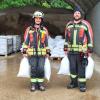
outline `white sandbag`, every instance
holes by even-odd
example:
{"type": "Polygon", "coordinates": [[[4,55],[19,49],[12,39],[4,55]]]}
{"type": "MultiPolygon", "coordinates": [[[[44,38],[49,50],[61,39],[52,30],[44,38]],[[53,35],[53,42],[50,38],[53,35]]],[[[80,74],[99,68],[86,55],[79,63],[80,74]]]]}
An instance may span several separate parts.
{"type": "Polygon", "coordinates": [[[27,56],[26,58],[25,56],[21,61],[19,71],[17,75],[17,77],[30,77],[30,66],[28,60],[27,56]]]}
{"type": "Polygon", "coordinates": [[[61,63],[60,70],[59,68],[58,74],[69,75],[70,75],[69,62],[68,57],[66,56],[62,59],[61,63]]]}
{"type": "Polygon", "coordinates": [[[94,62],[92,58],[93,57],[88,57],[88,64],[86,68],[86,74],[85,72],[86,79],[90,79],[92,77],[94,68],[94,62]]]}
{"type": "Polygon", "coordinates": [[[51,74],[51,69],[50,62],[48,58],[46,58],[45,61],[44,69],[45,71],[45,77],[49,82],[51,74]]]}

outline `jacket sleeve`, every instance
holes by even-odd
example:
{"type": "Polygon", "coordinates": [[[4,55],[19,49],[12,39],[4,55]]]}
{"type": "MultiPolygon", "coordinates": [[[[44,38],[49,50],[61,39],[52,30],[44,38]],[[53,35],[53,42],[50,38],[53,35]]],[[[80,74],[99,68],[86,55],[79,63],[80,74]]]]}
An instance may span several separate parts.
{"type": "Polygon", "coordinates": [[[87,39],[88,45],[87,43],[88,47],[88,52],[92,53],[93,51],[93,31],[91,26],[87,21],[87,29],[86,36],[87,34],[87,39]]]}
{"type": "Polygon", "coordinates": [[[28,48],[29,42],[29,33],[30,27],[28,27],[25,32],[24,35],[24,41],[22,45],[22,48],[28,48]]]}
{"type": "Polygon", "coordinates": [[[49,39],[48,34],[49,36],[48,31],[45,27],[44,29],[46,33],[45,36],[45,41],[44,41],[46,49],[46,52],[49,53],[50,53],[50,49],[48,45],[48,37],[49,39]]]}
{"type": "Polygon", "coordinates": [[[68,33],[67,26],[66,24],[65,33],[65,40],[64,47],[64,51],[67,51],[68,49],[68,33]]]}

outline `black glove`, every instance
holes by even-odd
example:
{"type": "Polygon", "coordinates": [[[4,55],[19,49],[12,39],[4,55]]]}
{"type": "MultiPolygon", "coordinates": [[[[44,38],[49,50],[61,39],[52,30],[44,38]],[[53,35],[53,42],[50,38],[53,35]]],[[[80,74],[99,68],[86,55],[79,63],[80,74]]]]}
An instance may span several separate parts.
{"type": "Polygon", "coordinates": [[[23,48],[23,49],[22,53],[25,54],[26,54],[27,48],[23,48]]]}
{"type": "Polygon", "coordinates": [[[82,66],[85,67],[88,65],[88,54],[87,53],[85,54],[83,53],[81,60],[82,66]]]}
{"type": "Polygon", "coordinates": [[[51,56],[50,49],[47,49],[46,52],[49,56],[51,56]]]}

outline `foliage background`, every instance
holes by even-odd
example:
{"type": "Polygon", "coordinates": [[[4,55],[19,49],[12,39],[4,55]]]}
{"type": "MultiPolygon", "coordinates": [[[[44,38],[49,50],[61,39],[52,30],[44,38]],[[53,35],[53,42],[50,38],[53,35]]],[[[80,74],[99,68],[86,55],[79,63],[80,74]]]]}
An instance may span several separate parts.
{"type": "Polygon", "coordinates": [[[63,1],[65,0],[1,0],[0,3],[0,9],[5,9],[9,8],[22,7],[29,6],[38,7],[51,8],[60,8],[73,9],[70,5],[65,2],[63,1]]]}

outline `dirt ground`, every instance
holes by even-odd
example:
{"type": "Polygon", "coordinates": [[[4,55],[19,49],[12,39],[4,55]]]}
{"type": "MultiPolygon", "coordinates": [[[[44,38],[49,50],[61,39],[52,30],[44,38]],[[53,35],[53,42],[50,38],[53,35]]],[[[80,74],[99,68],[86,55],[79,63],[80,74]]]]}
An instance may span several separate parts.
{"type": "Polygon", "coordinates": [[[67,85],[69,81],[69,78],[66,76],[61,75],[57,75],[57,72],[60,65],[60,61],[51,61],[52,70],[52,74],[50,82],[45,82],[46,87],[46,91],[42,92],[40,91],[30,92],[30,88],[29,90],[30,84],[30,80],[27,78],[20,78],[16,77],[17,74],[19,69],[20,61],[22,57],[20,53],[16,54],[15,56],[15,54],[11,55],[8,57],[7,58],[3,57],[0,56],[0,100],[100,100],[100,67],[99,69],[100,62],[100,58],[95,55],[93,57],[96,63],[95,64],[95,68],[93,76],[90,80],[87,81],[87,91],[83,93],[80,92],[78,88],[72,89],[70,90],[66,88],[67,85]]]}

